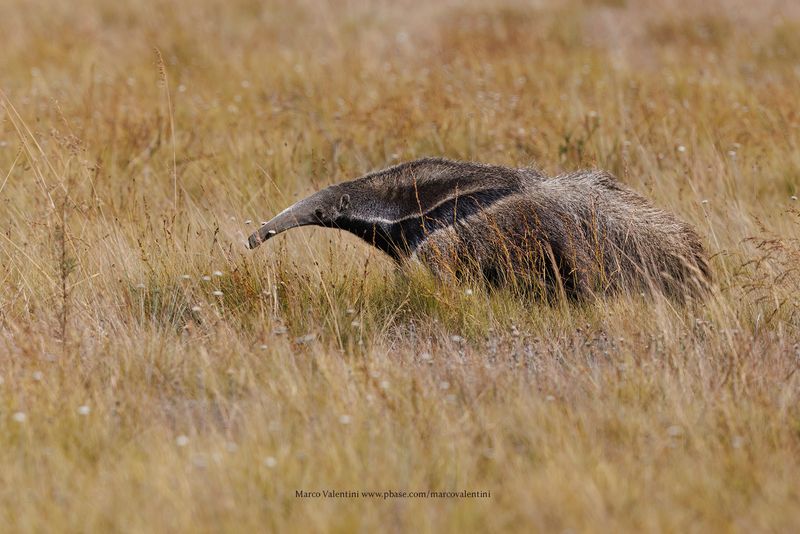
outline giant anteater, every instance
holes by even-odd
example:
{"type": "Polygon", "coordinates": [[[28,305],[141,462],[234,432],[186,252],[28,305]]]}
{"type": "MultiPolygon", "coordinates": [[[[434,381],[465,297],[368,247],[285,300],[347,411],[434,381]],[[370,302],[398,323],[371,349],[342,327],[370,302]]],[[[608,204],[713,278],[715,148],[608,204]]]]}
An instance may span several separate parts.
{"type": "Polygon", "coordinates": [[[432,158],[408,162],[321,190],[285,209],[249,237],[250,249],[288,228],[311,225],[348,230],[400,262],[421,261],[442,278],[478,277],[495,286],[508,284],[539,292],[543,297],[563,296],[577,298],[623,291],[659,291],[678,298],[702,294],[709,286],[712,277],[698,233],[674,215],[656,208],[645,198],[607,173],[590,169],[549,178],[534,169],[521,169],[432,158]]]}

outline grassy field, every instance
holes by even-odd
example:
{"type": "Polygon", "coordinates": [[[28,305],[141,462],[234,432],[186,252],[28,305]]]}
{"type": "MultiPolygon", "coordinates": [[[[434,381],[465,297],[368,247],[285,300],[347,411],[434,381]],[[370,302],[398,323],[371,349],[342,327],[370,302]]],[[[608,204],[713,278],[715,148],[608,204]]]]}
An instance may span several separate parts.
{"type": "Polygon", "coordinates": [[[0,22],[0,530],[41,532],[468,531],[790,532],[800,530],[800,104],[800,4],[792,0],[455,2],[188,0],[4,0],[0,22]],[[319,229],[297,229],[251,252],[243,246],[248,233],[300,195],[393,163],[427,155],[540,168],[549,173],[600,167],[697,226],[712,256],[716,288],[705,302],[687,305],[635,295],[579,305],[545,305],[479,287],[443,287],[424,271],[403,271],[350,235],[319,229]],[[384,497],[383,491],[490,491],[490,497],[384,497]],[[299,497],[297,491],[380,491],[379,497],[299,497]]]}

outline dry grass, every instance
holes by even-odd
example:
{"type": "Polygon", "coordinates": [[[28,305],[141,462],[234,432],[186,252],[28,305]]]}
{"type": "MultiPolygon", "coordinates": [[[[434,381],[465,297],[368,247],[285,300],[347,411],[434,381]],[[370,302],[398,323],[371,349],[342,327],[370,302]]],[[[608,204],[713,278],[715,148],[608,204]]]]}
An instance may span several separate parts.
{"type": "Polygon", "coordinates": [[[0,124],[0,518],[4,531],[157,531],[358,530],[795,531],[800,529],[800,241],[797,194],[800,183],[800,10],[795,2],[688,1],[451,2],[277,2],[8,0],[3,7],[0,124]],[[573,307],[529,303],[502,292],[439,286],[425,272],[401,272],[354,238],[323,230],[298,230],[249,253],[242,243],[252,229],[299,194],[422,154],[517,165],[536,163],[549,172],[598,165],[695,224],[711,250],[718,289],[705,304],[683,308],[666,301],[629,297],[573,307]],[[327,490],[488,490],[489,499],[302,499],[294,491],[327,490]]]}

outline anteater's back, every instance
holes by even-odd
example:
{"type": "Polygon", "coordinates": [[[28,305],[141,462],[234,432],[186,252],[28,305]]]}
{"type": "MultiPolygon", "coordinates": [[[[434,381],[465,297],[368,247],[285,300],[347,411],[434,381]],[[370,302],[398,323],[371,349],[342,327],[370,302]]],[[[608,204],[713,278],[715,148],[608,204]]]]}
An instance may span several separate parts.
{"type": "Polygon", "coordinates": [[[525,189],[456,224],[432,234],[416,255],[439,272],[458,274],[467,268],[494,282],[519,281],[550,294],[563,290],[568,296],[581,297],[624,290],[633,291],[657,290],[679,298],[689,294],[697,294],[707,289],[711,279],[710,271],[700,239],[690,226],[668,212],[655,208],[643,197],[605,172],[584,171],[542,180],[531,180],[525,189]]]}

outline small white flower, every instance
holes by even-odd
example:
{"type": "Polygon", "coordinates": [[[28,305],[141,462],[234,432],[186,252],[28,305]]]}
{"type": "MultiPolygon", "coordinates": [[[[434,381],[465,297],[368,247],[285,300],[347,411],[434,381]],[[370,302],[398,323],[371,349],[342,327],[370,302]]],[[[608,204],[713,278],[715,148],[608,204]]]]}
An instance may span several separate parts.
{"type": "Polygon", "coordinates": [[[137,284],[136,288],[142,290],[143,288],[144,290],[146,286],[144,284],[140,283],[141,284],[137,284]]]}
{"type": "Polygon", "coordinates": [[[23,423],[25,422],[27,418],[25,413],[20,411],[13,413],[12,419],[16,422],[19,423],[23,423]]]}
{"type": "Polygon", "coordinates": [[[386,380],[384,380],[380,382],[380,387],[383,389],[387,389],[390,387],[390,383],[386,380]]]}
{"type": "Polygon", "coordinates": [[[217,270],[213,272],[213,276],[220,277],[224,276],[223,275],[223,273],[221,271],[217,270]]]}
{"type": "Polygon", "coordinates": [[[277,460],[273,457],[269,456],[264,459],[264,463],[266,467],[270,468],[274,468],[277,464],[277,460]]]}
{"type": "Polygon", "coordinates": [[[189,438],[185,435],[179,435],[176,439],[176,445],[180,447],[184,447],[189,444],[189,438]]]}
{"type": "Polygon", "coordinates": [[[737,156],[737,152],[734,150],[729,150],[728,153],[729,157],[734,158],[737,156]]]}
{"type": "Polygon", "coordinates": [[[183,280],[189,280],[191,279],[190,275],[186,274],[182,274],[180,278],[183,280]]]}
{"type": "Polygon", "coordinates": [[[315,340],[316,338],[316,334],[311,333],[306,335],[295,338],[295,343],[302,345],[309,344],[315,340]]]}
{"type": "Polygon", "coordinates": [[[798,197],[794,195],[793,195],[789,198],[793,201],[797,201],[798,199],[798,197]]]}
{"type": "Polygon", "coordinates": [[[419,358],[424,361],[430,361],[434,358],[433,357],[429,352],[424,352],[419,355],[419,358]]]}
{"type": "Polygon", "coordinates": [[[473,290],[469,288],[468,288],[464,290],[465,295],[469,296],[473,295],[473,290]]]}
{"type": "Polygon", "coordinates": [[[261,350],[267,350],[268,348],[269,347],[265,344],[261,344],[260,347],[261,350]]]}
{"type": "Polygon", "coordinates": [[[42,380],[44,375],[43,374],[41,371],[34,371],[32,374],[32,378],[36,381],[40,381],[42,380]]]}
{"type": "Polygon", "coordinates": [[[201,311],[201,307],[196,305],[192,307],[191,310],[196,313],[201,311]]]}
{"type": "Polygon", "coordinates": [[[252,224],[252,220],[248,219],[249,220],[245,220],[244,223],[245,225],[249,225],[252,224]]]}
{"type": "Polygon", "coordinates": [[[201,279],[204,281],[210,281],[211,279],[211,277],[207,275],[203,275],[201,279]]]}
{"type": "Polygon", "coordinates": [[[552,395],[547,395],[545,398],[545,399],[547,402],[551,402],[555,401],[555,397],[552,395]]]}
{"type": "Polygon", "coordinates": [[[443,390],[446,390],[450,388],[450,383],[446,381],[441,381],[439,384],[439,388],[443,390]]]}
{"type": "Polygon", "coordinates": [[[87,405],[82,405],[77,408],[77,413],[80,415],[85,416],[90,414],[91,410],[89,406],[87,405]]]}
{"type": "Polygon", "coordinates": [[[361,326],[361,325],[360,321],[354,320],[356,321],[352,321],[351,324],[352,327],[357,328],[361,326]]]}
{"type": "Polygon", "coordinates": [[[682,145],[679,145],[677,148],[678,152],[683,153],[687,152],[686,151],[686,147],[682,145]]]}
{"type": "Polygon", "coordinates": [[[223,296],[223,292],[219,290],[216,290],[211,293],[215,296],[217,296],[219,297],[223,296]]]}
{"type": "Polygon", "coordinates": [[[352,419],[350,415],[344,414],[339,417],[339,422],[343,425],[348,425],[351,423],[352,419]]]}
{"type": "Polygon", "coordinates": [[[677,425],[673,425],[667,428],[667,434],[671,437],[678,437],[684,434],[683,428],[677,425]]]}
{"type": "Polygon", "coordinates": [[[702,202],[700,203],[705,205],[709,203],[709,200],[705,199],[701,201],[702,202]]]}

